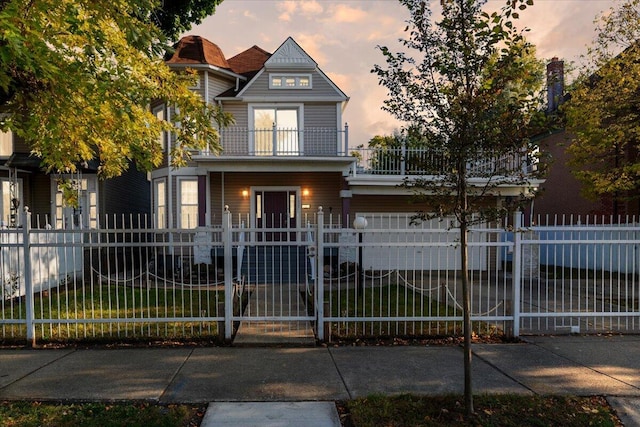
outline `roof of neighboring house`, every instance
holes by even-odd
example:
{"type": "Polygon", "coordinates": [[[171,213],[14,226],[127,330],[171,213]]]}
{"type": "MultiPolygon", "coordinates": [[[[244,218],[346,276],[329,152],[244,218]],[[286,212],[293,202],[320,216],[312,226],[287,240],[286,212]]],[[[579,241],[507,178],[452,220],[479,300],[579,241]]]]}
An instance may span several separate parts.
{"type": "Polygon", "coordinates": [[[231,70],[231,67],[225,58],[223,53],[217,45],[199,36],[192,35],[183,37],[177,44],[173,55],[166,61],[168,65],[175,64],[207,64],[226,69],[231,70]]]}

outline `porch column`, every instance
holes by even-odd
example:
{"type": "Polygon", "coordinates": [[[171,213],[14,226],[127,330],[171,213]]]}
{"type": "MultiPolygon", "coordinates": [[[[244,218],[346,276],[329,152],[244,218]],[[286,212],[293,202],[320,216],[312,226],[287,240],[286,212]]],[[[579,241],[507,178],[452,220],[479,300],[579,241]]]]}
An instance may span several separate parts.
{"type": "Polygon", "coordinates": [[[352,193],[349,187],[348,183],[343,176],[343,188],[340,192],[340,196],[342,204],[341,216],[342,227],[349,227],[350,221],[349,222],[350,214],[352,193]]]}
{"type": "Polygon", "coordinates": [[[206,216],[207,212],[206,205],[207,198],[206,196],[207,188],[207,184],[206,175],[198,175],[198,226],[202,227],[206,225],[206,216]]]}

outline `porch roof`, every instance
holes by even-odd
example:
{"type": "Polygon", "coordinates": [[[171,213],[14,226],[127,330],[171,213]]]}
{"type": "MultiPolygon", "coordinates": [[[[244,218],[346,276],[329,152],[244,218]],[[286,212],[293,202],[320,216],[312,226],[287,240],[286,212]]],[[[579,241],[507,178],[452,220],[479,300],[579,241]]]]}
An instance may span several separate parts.
{"type": "Polygon", "coordinates": [[[225,156],[195,155],[191,158],[197,162],[197,168],[204,171],[249,172],[278,172],[289,173],[293,172],[297,173],[312,172],[340,172],[346,176],[353,165],[355,158],[348,156],[319,156],[315,157],[291,156],[225,156]]]}

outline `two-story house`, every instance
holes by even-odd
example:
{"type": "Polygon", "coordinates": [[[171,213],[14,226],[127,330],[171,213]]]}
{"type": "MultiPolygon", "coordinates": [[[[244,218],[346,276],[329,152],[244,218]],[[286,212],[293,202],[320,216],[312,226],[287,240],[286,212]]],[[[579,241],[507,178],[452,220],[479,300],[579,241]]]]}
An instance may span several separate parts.
{"type": "MultiPolygon", "coordinates": [[[[170,159],[166,156],[164,165],[152,173],[153,210],[158,227],[190,228],[207,225],[220,225],[225,205],[234,213],[249,214],[247,226],[272,228],[304,226],[305,213],[315,213],[319,206],[336,214],[345,213],[349,194],[344,189],[355,158],[348,155],[348,134],[341,115],[349,99],[318,66],[318,64],[290,37],[272,54],[256,46],[227,59],[216,45],[198,36],[188,36],[179,41],[167,64],[176,71],[187,68],[197,71],[199,78],[194,88],[209,103],[218,104],[235,118],[235,125],[220,130],[222,153],[204,152],[194,153],[189,166],[178,169],[169,168],[170,159]]],[[[171,108],[161,104],[152,107],[157,116],[170,118],[171,108]]],[[[165,146],[169,136],[165,135],[161,142],[165,146]]]]}

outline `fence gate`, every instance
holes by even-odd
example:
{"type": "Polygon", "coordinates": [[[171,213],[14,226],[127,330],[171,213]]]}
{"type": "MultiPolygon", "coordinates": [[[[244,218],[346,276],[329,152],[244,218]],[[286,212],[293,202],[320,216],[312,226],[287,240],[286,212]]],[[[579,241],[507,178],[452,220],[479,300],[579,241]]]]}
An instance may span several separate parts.
{"type": "MultiPolygon", "coordinates": [[[[275,217],[267,221],[269,227],[258,226],[254,228],[246,228],[242,226],[230,227],[228,231],[232,244],[232,259],[235,265],[236,276],[226,294],[232,294],[236,302],[227,306],[235,306],[234,311],[231,315],[233,325],[237,325],[234,342],[238,343],[251,342],[262,342],[269,337],[289,342],[300,340],[315,340],[314,326],[316,322],[315,285],[316,264],[315,253],[315,229],[311,227],[298,228],[290,227],[288,222],[275,217]]],[[[225,333],[228,340],[233,332],[230,324],[225,333]]]]}

